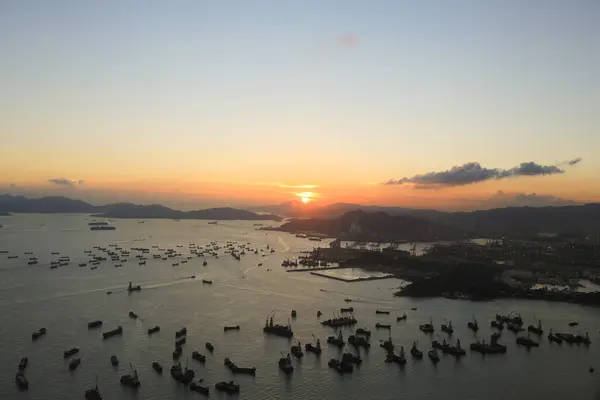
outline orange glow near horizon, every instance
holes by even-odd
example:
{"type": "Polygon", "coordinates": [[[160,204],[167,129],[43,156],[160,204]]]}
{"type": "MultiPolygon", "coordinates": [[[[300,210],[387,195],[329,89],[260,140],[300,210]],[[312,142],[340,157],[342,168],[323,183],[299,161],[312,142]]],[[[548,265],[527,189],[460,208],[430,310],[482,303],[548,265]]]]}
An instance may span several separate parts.
{"type": "Polygon", "coordinates": [[[300,193],[296,193],[296,196],[299,197],[302,202],[302,203],[306,204],[308,203],[316,197],[315,193],[311,192],[302,192],[300,193]]]}

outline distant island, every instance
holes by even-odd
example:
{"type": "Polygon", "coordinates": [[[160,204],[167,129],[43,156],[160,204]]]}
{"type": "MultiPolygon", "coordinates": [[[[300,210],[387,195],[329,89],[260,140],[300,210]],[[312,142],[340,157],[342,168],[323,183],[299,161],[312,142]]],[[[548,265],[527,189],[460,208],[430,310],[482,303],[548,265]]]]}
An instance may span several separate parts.
{"type": "Polygon", "coordinates": [[[276,215],[257,213],[245,210],[227,207],[190,211],[184,211],[174,210],[161,205],[139,205],[128,203],[118,203],[98,206],[79,200],[75,200],[60,196],[52,196],[37,198],[30,198],[23,196],[15,196],[8,194],[0,195],[0,215],[8,216],[12,213],[87,213],[92,214],[96,217],[145,219],[187,219],[210,220],[264,220],[281,221],[280,217],[276,215]]]}

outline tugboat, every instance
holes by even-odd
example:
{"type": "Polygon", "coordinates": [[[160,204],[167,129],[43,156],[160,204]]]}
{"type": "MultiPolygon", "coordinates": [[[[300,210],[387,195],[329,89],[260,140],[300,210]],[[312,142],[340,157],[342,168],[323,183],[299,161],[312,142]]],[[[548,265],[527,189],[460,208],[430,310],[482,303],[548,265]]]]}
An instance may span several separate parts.
{"type": "Polygon", "coordinates": [[[126,374],[121,376],[120,381],[122,385],[130,387],[136,389],[140,386],[140,382],[138,377],[137,370],[133,370],[133,369],[130,362],[130,370],[132,371],[131,374],[126,374]]]}
{"type": "Polygon", "coordinates": [[[192,359],[204,364],[206,360],[206,356],[202,354],[201,354],[197,351],[193,351],[192,354],[192,359]]]}
{"type": "Polygon", "coordinates": [[[537,320],[537,326],[529,325],[528,328],[528,332],[534,333],[535,334],[541,336],[543,333],[542,325],[540,320],[537,320]]]}
{"type": "Polygon", "coordinates": [[[441,326],[441,330],[449,335],[452,335],[454,331],[452,326],[452,322],[450,321],[449,320],[447,324],[442,324],[441,326]]]}
{"type": "Polygon", "coordinates": [[[305,351],[314,353],[315,354],[318,356],[320,355],[322,351],[320,343],[320,340],[315,338],[313,334],[313,340],[314,338],[316,343],[316,345],[314,345],[311,343],[307,343],[305,346],[305,351]]]}
{"type": "Polygon", "coordinates": [[[208,342],[207,342],[205,346],[207,350],[211,352],[211,354],[214,350],[214,348],[212,344],[208,342]]]}
{"type": "Polygon", "coordinates": [[[521,336],[516,339],[516,343],[519,345],[527,347],[528,349],[534,347],[539,347],[539,343],[538,343],[534,341],[529,337],[528,337],[521,336]]]}
{"type": "Polygon", "coordinates": [[[119,362],[116,356],[114,355],[112,355],[110,359],[111,360],[111,364],[114,366],[118,366],[119,362]]]}
{"type": "Polygon", "coordinates": [[[240,388],[239,385],[234,384],[233,380],[228,382],[223,381],[216,384],[215,383],[215,388],[216,390],[225,392],[229,394],[234,394],[239,393],[240,388]]]}
{"type": "Polygon", "coordinates": [[[96,328],[102,326],[103,322],[100,320],[96,320],[98,321],[93,321],[88,323],[88,329],[91,329],[96,328]]]}
{"type": "Polygon", "coordinates": [[[79,358],[73,358],[69,363],[69,370],[73,371],[80,365],[81,361],[81,359],[79,358]]]}
{"type": "Polygon", "coordinates": [[[342,331],[340,330],[337,337],[333,336],[333,335],[328,337],[327,339],[327,343],[330,344],[334,345],[340,348],[344,347],[345,343],[345,340],[344,342],[342,331]]]}
{"type": "Polygon", "coordinates": [[[234,326],[224,326],[224,331],[229,331],[234,330],[238,331],[240,330],[240,326],[238,325],[234,326]]]}
{"type": "Polygon", "coordinates": [[[33,332],[32,335],[32,340],[34,340],[34,341],[38,339],[46,334],[46,328],[40,328],[37,332],[33,332]]]}
{"type": "Polygon", "coordinates": [[[209,387],[205,386],[202,386],[198,383],[192,382],[191,384],[190,382],[189,389],[191,390],[204,395],[208,397],[209,395],[209,387]]]}
{"type": "Polygon", "coordinates": [[[64,352],[64,358],[67,358],[79,352],[79,348],[72,348],[64,352]]]}
{"type": "Polygon", "coordinates": [[[417,346],[417,342],[413,342],[413,344],[411,348],[411,355],[416,359],[422,359],[423,357],[423,352],[418,349],[417,346]]]}
{"type": "Polygon", "coordinates": [[[18,370],[22,371],[27,367],[28,363],[28,359],[27,357],[23,357],[20,361],[19,365],[18,366],[18,370]]]}
{"type": "Polygon", "coordinates": [[[478,324],[477,320],[473,317],[473,321],[468,322],[467,327],[473,331],[473,332],[477,332],[479,330],[478,325],[478,324]]]}
{"type": "Polygon", "coordinates": [[[122,335],[123,330],[122,327],[123,326],[118,326],[116,329],[103,333],[103,339],[107,339],[114,336],[118,335],[122,335]]]}
{"type": "Polygon", "coordinates": [[[289,338],[293,337],[293,332],[290,325],[285,326],[276,324],[273,323],[273,315],[267,321],[263,329],[263,332],[276,335],[277,336],[285,337],[289,338]]]}
{"type": "Polygon", "coordinates": [[[431,318],[429,323],[420,325],[419,328],[422,332],[427,333],[433,333],[435,330],[431,318]]]}
{"type": "Polygon", "coordinates": [[[436,364],[440,361],[439,356],[437,350],[434,348],[433,348],[428,351],[428,356],[431,361],[435,364],[436,364]]]}
{"type": "Polygon", "coordinates": [[[558,336],[553,334],[552,330],[551,329],[548,335],[548,340],[559,344],[562,344],[563,340],[562,338],[558,336]]]}
{"type": "Polygon", "coordinates": [[[407,320],[407,316],[405,313],[401,316],[397,317],[397,322],[403,321],[407,320]]]}
{"type": "Polygon", "coordinates": [[[287,374],[291,374],[293,372],[294,368],[291,362],[291,358],[289,352],[286,357],[284,357],[280,358],[278,363],[280,368],[283,372],[287,374]]]}
{"type": "Polygon", "coordinates": [[[301,344],[298,340],[297,343],[298,344],[291,346],[290,350],[291,354],[298,358],[302,358],[304,354],[302,350],[301,344]]]}
{"type": "Polygon", "coordinates": [[[157,362],[153,362],[152,364],[152,368],[159,374],[162,374],[163,372],[163,368],[161,364],[157,362]]]}
{"type": "Polygon", "coordinates": [[[156,327],[149,328],[148,331],[148,335],[152,335],[152,334],[160,331],[160,327],[158,326],[154,326],[156,327]]]}
{"type": "Polygon", "coordinates": [[[18,371],[15,377],[15,381],[17,385],[20,390],[24,391],[28,390],[29,386],[29,384],[25,376],[22,371],[18,371]]]}
{"type": "Polygon", "coordinates": [[[384,324],[376,323],[376,329],[391,329],[391,325],[389,324],[384,324]]]}

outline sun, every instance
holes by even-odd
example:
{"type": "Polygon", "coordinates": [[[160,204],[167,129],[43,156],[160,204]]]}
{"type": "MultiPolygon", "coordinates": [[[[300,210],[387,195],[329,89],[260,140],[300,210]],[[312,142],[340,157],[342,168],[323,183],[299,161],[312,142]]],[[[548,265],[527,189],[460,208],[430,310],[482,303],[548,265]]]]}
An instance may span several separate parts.
{"type": "Polygon", "coordinates": [[[302,203],[306,204],[310,202],[311,199],[309,197],[303,196],[305,197],[301,197],[301,199],[302,203]]]}
{"type": "Polygon", "coordinates": [[[315,196],[313,192],[303,192],[299,193],[296,193],[296,196],[298,196],[303,204],[306,204],[313,200],[314,195],[315,196]]]}

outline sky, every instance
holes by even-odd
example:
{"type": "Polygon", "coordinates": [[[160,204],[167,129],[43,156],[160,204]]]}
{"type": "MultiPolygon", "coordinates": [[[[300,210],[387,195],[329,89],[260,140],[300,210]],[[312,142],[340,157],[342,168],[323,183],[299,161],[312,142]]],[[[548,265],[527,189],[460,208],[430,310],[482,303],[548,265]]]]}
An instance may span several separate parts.
{"type": "Polygon", "coordinates": [[[0,192],[31,195],[61,194],[98,203],[121,201],[164,204],[189,209],[218,205],[274,204],[300,198],[315,204],[342,202],[460,210],[516,205],[573,204],[600,201],[600,54],[600,2],[551,0],[361,1],[348,0],[262,1],[63,1],[5,0],[0,3],[0,192]]]}

